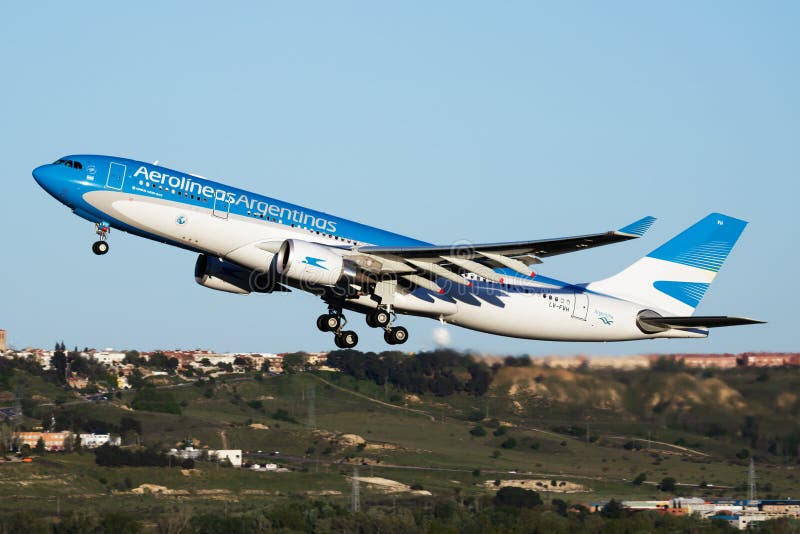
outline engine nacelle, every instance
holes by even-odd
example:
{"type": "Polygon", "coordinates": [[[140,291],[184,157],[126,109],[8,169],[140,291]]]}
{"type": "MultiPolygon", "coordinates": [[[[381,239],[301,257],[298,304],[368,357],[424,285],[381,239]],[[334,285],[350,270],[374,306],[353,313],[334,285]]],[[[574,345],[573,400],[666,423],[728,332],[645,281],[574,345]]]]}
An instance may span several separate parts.
{"type": "Polygon", "coordinates": [[[343,282],[353,281],[357,273],[357,266],[329,247],[301,240],[289,239],[284,241],[275,257],[275,270],[278,275],[308,284],[327,286],[336,286],[343,282]]]}
{"type": "Polygon", "coordinates": [[[198,284],[216,290],[246,295],[252,292],[268,292],[272,290],[266,278],[266,274],[259,274],[222,259],[210,257],[204,254],[200,254],[195,264],[195,279],[198,284]]]}

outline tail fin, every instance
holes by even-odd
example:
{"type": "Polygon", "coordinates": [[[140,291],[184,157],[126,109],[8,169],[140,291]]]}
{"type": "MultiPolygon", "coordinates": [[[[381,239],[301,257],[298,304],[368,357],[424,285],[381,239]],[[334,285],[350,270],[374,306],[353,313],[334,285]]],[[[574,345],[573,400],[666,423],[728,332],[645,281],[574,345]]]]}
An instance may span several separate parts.
{"type": "Polygon", "coordinates": [[[673,315],[691,315],[699,303],[748,222],[717,213],[712,213],[621,272],[609,278],[587,285],[590,290],[642,304],[673,315]]]}

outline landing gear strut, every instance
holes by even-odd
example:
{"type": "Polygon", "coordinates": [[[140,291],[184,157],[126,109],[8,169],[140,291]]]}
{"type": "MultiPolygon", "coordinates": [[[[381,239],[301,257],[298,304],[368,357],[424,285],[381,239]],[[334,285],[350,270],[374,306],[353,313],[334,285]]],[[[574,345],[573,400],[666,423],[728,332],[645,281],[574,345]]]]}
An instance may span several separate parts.
{"type": "Polygon", "coordinates": [[[331,307],[328,314],[324,314],[318,317],[317,322],[318,329],[324,332],[327,331],[334,333],[334,341],[337,347],[344,349],[354,348],[358,342],[358,336],[355,331],[346,330],[342,330],[347,322],[340,308],[331,307]]]}
{"type": "Polygon", "coordinates": [[[103,255],[108,252],[110,247],[107,241],[110,228],[106,223],[96,223],[95,225],[97,234],[99,238],[99,240],[93,243],[92,248],[93,253],[97,255],[103,255]]]}
{"type": "Polygon", "coordinates": [[[400,326],[396,327],[391,326],[397,316],[387,307],[381,306],[369,312],[366,316],[366,321],[369,326],[375,328],[382,328],[384,331],[384,338],[387,343],[392,345],[403,344],[408,340],[408,332],[406,328],[400,326]]]}

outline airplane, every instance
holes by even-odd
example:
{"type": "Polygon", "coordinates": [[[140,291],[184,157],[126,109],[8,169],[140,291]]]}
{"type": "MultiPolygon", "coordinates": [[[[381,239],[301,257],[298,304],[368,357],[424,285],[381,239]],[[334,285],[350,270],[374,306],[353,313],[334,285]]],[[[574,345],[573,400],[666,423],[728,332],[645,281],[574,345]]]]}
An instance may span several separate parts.
{"type": "Polygon", "coordinates": [[[408,329],[395,325],[398,315],[420,316],[478,331],[518,338],[561,341],[615,341],[666,338],[706,338],[710,328],[763,322],[741,317],[692,315],[747,223],[721,213],[712,213],[614,276],[589,283],[570,284],[536,273],[533,267],[548,257],[641,238],[656,219],[648,216],[615,230],[578,236],[503,243],[436,245],[251,192],[148,162],[103,155],[70,155],[31,171],[37,183],[76,215],[94,224],[98,239],[91,247],[96,255],[108,254],[111,228],[198,253],[193,275],[200,286],[237,294],[264,293],[300,290],[319,296],[328,308],[317,320],[318,330],[332,332],[337,348],[354,348],[358,342],[357,332],[346,329],[344,310],[365,314],[367,326],[384,330],[384,340],[393,346],[408,341],[408,329]]]}

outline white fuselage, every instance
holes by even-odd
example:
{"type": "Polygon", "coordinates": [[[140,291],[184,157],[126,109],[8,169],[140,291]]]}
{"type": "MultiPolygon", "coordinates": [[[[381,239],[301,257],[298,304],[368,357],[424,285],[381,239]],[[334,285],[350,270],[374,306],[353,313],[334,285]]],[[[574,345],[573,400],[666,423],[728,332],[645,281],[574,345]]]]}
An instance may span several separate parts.
{"type": "MultiPolygon", "coordinates": [[[[422,289],[411,292],[397,291],[393,308],[400,313],[438,319],[448,323],[483,332],[528,339],[584,341],[615,341],[664,337],[705,337],[705,330],[668,330],[654,334],[645,333],[637,327],[636,316],[645,306],[544,278],[506,277],[503,284],[483,280],[474,275],[464,275],[473,285],[465,286],[442,280],[436,281],[447,291],[441,295],[422,289]]],[[[274,256],[263,243],[279,244],[287,239],[298,239],[337,247],[371,245],[307,228],[229,213],[217,214],[211,206],[197,206],[166,198],[158,198],[124,191],[94,190],[83,194],[84,201],[110,218],[124,223],[140,235],[225,259],[248,269],[265,271],[274,256]]],[[[346,301],[346,307],[362,311],[377,306],[376,302],[367,296],[346,301]]],[[[358,252],[343,250],[344,255],[358,252]]]]}

